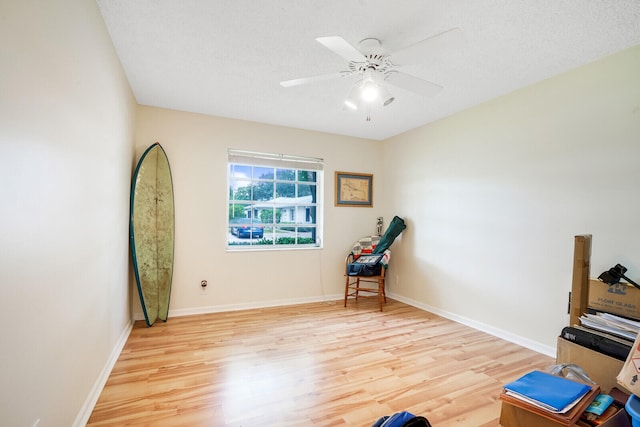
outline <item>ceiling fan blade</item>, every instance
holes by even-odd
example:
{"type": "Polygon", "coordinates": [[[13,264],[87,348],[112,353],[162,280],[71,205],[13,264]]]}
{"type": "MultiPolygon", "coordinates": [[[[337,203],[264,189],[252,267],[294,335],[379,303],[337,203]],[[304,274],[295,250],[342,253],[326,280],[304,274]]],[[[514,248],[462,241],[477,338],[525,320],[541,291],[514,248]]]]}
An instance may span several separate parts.
{"type": "Polygon", "coordinates": [[[340,36],[331,36],[329,37],[324,37],[316,38],[316,42],[317,41],[340,56],[348,61],[358,62],[362,62],[366,61],[365,56],[353,46],[340,36]]]}
{"type": "Polygon", "coordinates": [[[431,49],[435,51],[446,52],[447,50],[460,48],[464,43],[464,34],[460,28],[455,27],[440,33],[436,34],[396,51],[391,54],[391,59],[394,64],[401,65],[416,63],[431,49]]]}
{"type": "Polygon", "coordinates": [[[344,72],[338,72],[301,78],[283,81],[280,82],[280,85],[284,87],[290,87],[332,79],[340,77],[345,77],[352,74],[349,70],[348,72],[342,71],[344,72]]]}
{"type": "Polygon", "coordinates": [[[430,82],[406,73],[396,71],[391,73],[386,81],[390,84],[399,88],[414,92],[426,97],[431,97],[435,95],[443,89],[443,87],[435,83],[430,82]]]}

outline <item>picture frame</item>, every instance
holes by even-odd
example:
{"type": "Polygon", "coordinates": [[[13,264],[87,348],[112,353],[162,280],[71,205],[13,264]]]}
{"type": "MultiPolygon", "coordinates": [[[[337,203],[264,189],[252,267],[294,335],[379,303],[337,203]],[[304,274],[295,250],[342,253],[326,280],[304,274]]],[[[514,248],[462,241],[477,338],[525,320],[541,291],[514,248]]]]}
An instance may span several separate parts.
{"type": "Polygon", "coordinates": [[[335,171],[335,206],[366,207],[373,207],[373,175],[371,174],[344,172],[335,171]]]}

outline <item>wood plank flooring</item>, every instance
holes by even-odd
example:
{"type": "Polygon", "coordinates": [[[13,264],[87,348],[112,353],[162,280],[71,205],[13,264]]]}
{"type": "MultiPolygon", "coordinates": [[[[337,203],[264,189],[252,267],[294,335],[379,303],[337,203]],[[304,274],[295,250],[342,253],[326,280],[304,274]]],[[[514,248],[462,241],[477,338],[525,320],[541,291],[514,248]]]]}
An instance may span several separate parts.
{"type": "Polygon", "coordinates": [[[292,426],[369,426],[379,417],[403,410],[427,417],[434,427],[465,426],[499,426],[500,402],[498,398],[502,385],[533,369],[543,369],[554,363],[553,359],[438,316],[390,299],[380,313],[374,300],[351,301],[346,309],[341,301],[170,318],[167,323],[157,323],[149,329],[142,321],[136,323],[89,420],[88,426],[292,426]]]}

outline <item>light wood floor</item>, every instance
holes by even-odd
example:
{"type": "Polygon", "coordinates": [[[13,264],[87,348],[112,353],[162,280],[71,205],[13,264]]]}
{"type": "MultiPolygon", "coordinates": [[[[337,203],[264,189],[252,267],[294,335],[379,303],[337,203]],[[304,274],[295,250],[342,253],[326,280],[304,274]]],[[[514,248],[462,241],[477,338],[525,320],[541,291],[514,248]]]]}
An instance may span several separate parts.
{"type": "Polygon", "coordinates": [[[89,426],[311,426],[369,426],[379,417],[403,410],[427,417],[434,427],[461,426],[499,426],[500,402],[498,398],[502,385],[535,368],[545,369],[554,359],[390,299],[380,313],[375,300],[361,301],[344,308],[341,302],[312,304],[171,318],[148,329],[143,322],[137,322],[112,372],[89,421],[89,426]]]}

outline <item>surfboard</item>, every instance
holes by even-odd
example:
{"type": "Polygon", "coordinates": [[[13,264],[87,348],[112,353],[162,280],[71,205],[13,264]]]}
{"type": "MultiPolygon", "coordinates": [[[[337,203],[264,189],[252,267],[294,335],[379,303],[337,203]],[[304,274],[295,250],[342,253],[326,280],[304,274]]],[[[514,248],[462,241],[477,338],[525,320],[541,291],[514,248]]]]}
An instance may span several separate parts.
{"type": "Polygon", "coordinates": [[[170,166],[164,149],[156,142],[143,153],[136,167],[132,180],[130,207],[130,235],[133,264],[138,292],[147,325],[151,327],[157,319],[167,322],[172,281],[174,254],[174,235],[175,231],[173,186],[170,166]]]}

